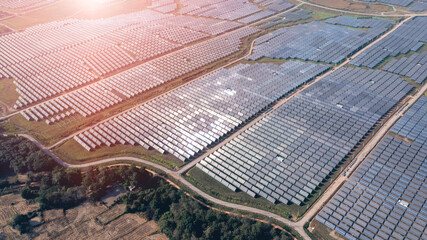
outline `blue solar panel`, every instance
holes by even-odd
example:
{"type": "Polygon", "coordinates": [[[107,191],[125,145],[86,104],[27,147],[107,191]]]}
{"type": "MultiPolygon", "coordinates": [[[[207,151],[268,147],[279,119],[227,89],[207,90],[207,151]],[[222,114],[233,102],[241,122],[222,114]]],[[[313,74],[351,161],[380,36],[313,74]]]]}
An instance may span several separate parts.
{"type": "Polygon", "coordinates": [[[400,54],[405,54],[411,51],[417,51],[423,46],[423,42],[427,42],[427,28],[424,26],[427,26],[427,17],[417,17],[405,23],[392,33],[388,36],[380,41],[370,48],[363,52],[350,63],[357,66],[363,66],[371,68],[374,68],[387,58],[391,56],[397,56],[400,54]]]}
{"type": "MultiPolygon", "coordinates": [[[[314,21],[306,24],[301,24],[296,26],[279,29],[258,39],[255,43],[253,54],[246,59],[255,60],[264,57],[274,58],[310,60],[314,61],[332,63],[338,63],[362,47],[387,30],[387,25],[378,24],[368,30],[354,29],[337,25],[314,21]]],[[[380,22],[378,19],[374,21],[380,22]]]]}
{"type": "Polygon", "coordinates": [[[427,171],[425,167],[427,163],[427,97],[421,97],[392,128],[392,132],[400,135],[400,137],[387,135],[349,179],[315,218],[320,222],[350,239],[427,239],[427,205],[426,201],[427,193],[425,186],[427,171]],[[406,140],[411,132],[415,132],[414,137],[410,141],[406,140]],[[415,126],[419,127],[414,130],[415,126]]]}

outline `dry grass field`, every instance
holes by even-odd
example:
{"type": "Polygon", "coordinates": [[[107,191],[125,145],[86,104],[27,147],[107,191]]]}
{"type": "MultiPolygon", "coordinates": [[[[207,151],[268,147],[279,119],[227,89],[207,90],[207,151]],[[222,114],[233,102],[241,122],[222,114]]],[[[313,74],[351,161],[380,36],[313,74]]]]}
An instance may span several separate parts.
{"type": "Polygon", "coordinates": [[[28,236],[20,236],[18,232],[10,227],[10,226],[6,224],[10,221],[15,214],[24,214],[38,209],[40,205],[36,204],[27,204],[25,199],[21,198],[20,194],[8,194],[6,195],[0,196],[0,239],[28,239],[28,236]]]}
{"type": "Polygon", "coordinates": [[[159,234],[159,226],[153,221],[148,221],[135,214],[124,214],[125,205],[116,205],[110,208],[101,205],[97,205],[87,202],[75,208],[64,211],[62,210],[52,210],[44,211],[42,217],[37,219],[32,219],[42,223],[42,224],[34,228],[32,233],[21,235],[6,223],[16,214],[23,214],[38,209],[38,204],[29,204],[17,194],[9,194],[0,197],[0,239],[36,239],[40,240],[51,239],[62,239],[66,240],[75,239],[92,239],[96,240],[115,239],[130,239],[164,240],[169,239],[163,234],[159,234]]]}
{"type": "Polygon", "coordinates": [[[51,210],[44,213],[44,217],[45,223],[39,227],[35,228],[31,237],[35,239],[103,239],[168,239],[162,234],[158,234],[159,228],[157,224],[153,221],[147,221],[135,214],[124,214],[125,205],[117,205],[109,209],[102,206],[94,205],[89,203],[85,203],[78,207],[66,211],[64,215],[62,211],[55,210],[51,210]]]}

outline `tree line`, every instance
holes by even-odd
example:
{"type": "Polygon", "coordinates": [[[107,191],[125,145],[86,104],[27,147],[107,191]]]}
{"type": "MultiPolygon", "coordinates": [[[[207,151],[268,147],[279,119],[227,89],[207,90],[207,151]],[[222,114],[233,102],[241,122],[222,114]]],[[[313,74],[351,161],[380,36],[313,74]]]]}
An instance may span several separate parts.
{"type": "MultiPolygon", "coordinates": [[[[281,240],[294,239],[287,233],[274,228],[270,225],[241,217],[230,215],[207,208],[188,196],[181,190],[176,189],[162,179],[153,176],[144,168],[133,165],[110,167],[92,167],[84,170],[76,169],[65,169],[57,165],[53,159],[37,148],[32,142],[20,137],[6,137],[0,136],[0,167],[6,171],[16,173],[27,173],[29,179],[20,192],[22,197],[30,201],[40,203],[40,209],[34,212],[16,216],[10,221],[10,225],[19,229],[24,233],[32,230],[28,220],[47,209],[67,209],[75,207],[85,201],[99,202],[109,188],[119,185],[126,189],[131,186],[133,190],[118,199],[118,203],[126,204],[126,213],[137,213],[149,220],[155,220],[164,234],[173,240],[190,239],[270,239],[281,240]]],[[[0,181],[0,189],[8,186],[2,186],[0,181]]]]}

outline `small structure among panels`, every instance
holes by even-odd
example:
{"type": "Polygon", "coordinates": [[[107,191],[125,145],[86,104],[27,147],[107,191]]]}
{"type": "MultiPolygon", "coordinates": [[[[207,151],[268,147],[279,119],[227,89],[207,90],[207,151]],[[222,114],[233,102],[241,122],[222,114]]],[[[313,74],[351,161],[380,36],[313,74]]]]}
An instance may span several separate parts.
{"type": "Polygon", "coordinates": [[[326,205],[316,217],[317,220],[351,240],[362,239],[408,239],[412,240],[427,239],[427,196],[426,179],[427,173],[426,169],[427,161],[427,97],[422,96],[396,124],[391,131],[400,135],[400,137],[386,136],[348,180],[326,205]],[[403,137],[412,141],[400,139],[403,137]]]}
{"type": "Polygon", "coordinates": [[[390,56],[395,57],[401,54],[405,54],[410,52],[419,50],[427,40],[427,21],[427,17],[416,17],[404,23],[404,24],[394,31],[389,35],[356,57],[351,63],[356,66],[362,66],[372,68],[374,68],[390,56]]]}
{"type": "Polygon", "coordinates": [[[101,145],[109,146],[116,143],[138,144],[147,148],[151,147],[162,153],[168,152],[183,161],[191,158],[201,151],[238,127],[279,99],[302,84],[328,70],[331,66],[295,61],[290,61],[280,65],[270,64],[238,65],[230,69],[222,69],[182,87],[143,104],[93,128],[94,132],[87,130],[74,139],[89,151],[101,145]]]}
{"type": "Polygon", "coordinates": [[[389,25],[381,24],[383,20],[366,20],[359,20],[369,22],[372,27],[368,30],[364,30],[354,29],[342,26],[316,21],[285,28],[279,29],[256,40],[253,54],[246,59],[256,60],[262,57],[290,59],[298,59],[307,60],[337,64],[373,40],[386,31],[389,25]],[[375,21],[379,22],[374,25],[375,21]]]}
{"type": "Polygon", "coordinates": [[[378,71],[350,68],[342,68],[303,91],[289,100],[273,112],[207,157],[196,166],[232,190],[239,189],[254,197],[258,195],[272,202],[293,203],[299,205],[307,198],[324,179],[346,156],[356,146],[383,115],[393,107],[412,87],[405,81],[395,75],[378,71]]]}

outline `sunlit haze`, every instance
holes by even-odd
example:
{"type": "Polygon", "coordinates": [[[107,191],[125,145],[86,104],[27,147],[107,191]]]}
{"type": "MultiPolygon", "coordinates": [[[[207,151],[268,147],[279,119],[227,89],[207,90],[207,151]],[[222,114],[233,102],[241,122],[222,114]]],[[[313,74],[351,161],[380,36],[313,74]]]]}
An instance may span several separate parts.
{"type": "Polygon", "coordinates": [[[79,0],[0,0],[0,239],[54,239],[229,240],[358,239],[410,240],[427,239],[427,190],[426,186],[427,146],[427,0],[79,0]]]}

